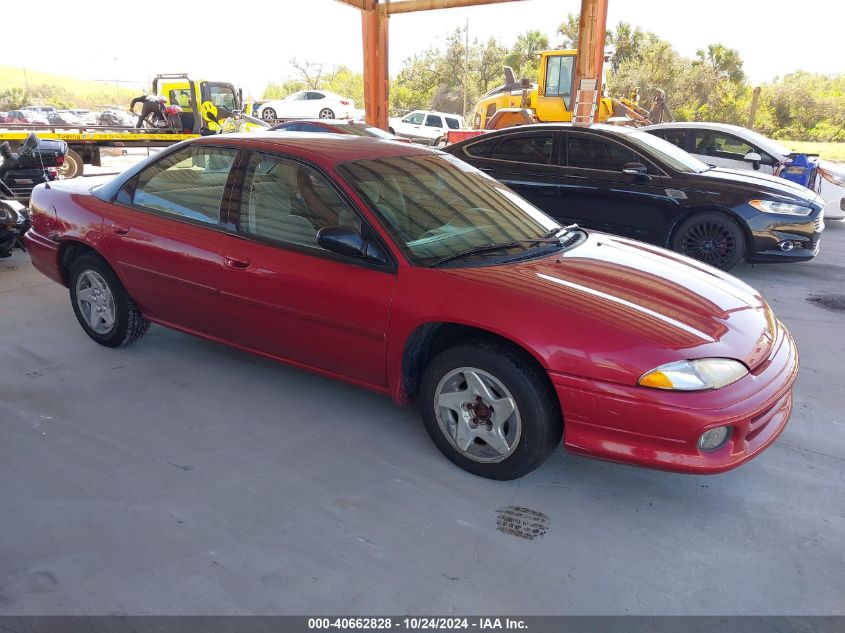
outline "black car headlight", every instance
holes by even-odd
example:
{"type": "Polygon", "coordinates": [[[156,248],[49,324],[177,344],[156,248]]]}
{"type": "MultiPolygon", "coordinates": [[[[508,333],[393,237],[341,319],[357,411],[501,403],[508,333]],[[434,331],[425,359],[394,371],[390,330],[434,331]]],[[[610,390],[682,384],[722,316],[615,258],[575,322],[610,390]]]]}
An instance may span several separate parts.
{"type": "Polygon", "coordinates": [[[814,210],[810,207],[797,204],[780,202],[769,200],[755,200],[749,201],[749,205],[762,212],[778,214],[805,216],[809,215],[814,210]]]}

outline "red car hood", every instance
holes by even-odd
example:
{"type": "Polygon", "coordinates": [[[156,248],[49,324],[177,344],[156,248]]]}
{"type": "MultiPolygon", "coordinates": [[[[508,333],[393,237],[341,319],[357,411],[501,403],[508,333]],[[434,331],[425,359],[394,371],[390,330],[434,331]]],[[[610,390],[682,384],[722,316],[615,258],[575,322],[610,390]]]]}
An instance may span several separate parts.
{"type": "Polygon", "coordinates": [[[752,369],[768,357],[777,334],[778,324],[766,302],[755,290],[728,274],[669,251],[638,242],[593,232],[586,242],[563,255],[492,267],[449,269],[449,273],[487,286],[487,297],[493,298],[502,291],[512,300],[512,312],[530,325],[532,332],[522,334],[551,341],[545,357],[555,359],[549,369],[580,375],[629,382],[648,370],[666,362],[690,358],[721,357],[738,359],[752,369]]]}

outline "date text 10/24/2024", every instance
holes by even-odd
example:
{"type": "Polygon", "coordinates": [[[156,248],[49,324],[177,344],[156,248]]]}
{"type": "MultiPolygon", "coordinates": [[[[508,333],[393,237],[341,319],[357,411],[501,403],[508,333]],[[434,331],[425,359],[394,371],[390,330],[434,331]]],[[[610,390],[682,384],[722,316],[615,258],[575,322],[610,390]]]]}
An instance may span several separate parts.
{"type": "Polygon", "coordinates": [[[309,618],[307,624],[309,630],[430,630],[434,631],[457,630],[524,630],[528,628],[525,621],[518,618],[496,617],[410,617],[400,618],[378,617],[354,617],[348,618],[336,617],[334,618],[309,618]]]}

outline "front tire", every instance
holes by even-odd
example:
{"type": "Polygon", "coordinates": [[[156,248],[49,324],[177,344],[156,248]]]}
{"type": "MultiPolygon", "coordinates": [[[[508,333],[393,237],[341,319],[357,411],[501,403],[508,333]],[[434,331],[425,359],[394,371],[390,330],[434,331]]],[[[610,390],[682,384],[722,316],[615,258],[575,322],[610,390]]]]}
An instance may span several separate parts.
{"type": "Polygon", "coordinates": [[[448,459],[461,468],[479,476],[499,480],[517,479],[533,471],[546,459],[560,442],[562,435],[562,418],[558,402],[542,369],[523,353],[508,346],[486,341],[475,341],[443,351],[431,360],[423,373],[419,397],[422,419],[433,442],[448,459]]]}
{"type": "Polygon", "coordinates": [[[263,110],[262,114],[262,118],[266,121],[274,121],[277,117],[276,112],[274,108],[270,108],[268,107],[263,110]]]}
{"type": "Polygon", "coordinates": [[[144,336],[150,327],[150,322],[143,318],[137,306],[111,268],[99,255],[88,253],[78,258],[72,265],[69,280],[71,302],[76,317],[86,334],[96,342],[107,347],[119,347],[133,343],[144,336]]]}
{"type": "Polygon", "coordinates": [[[705,212],[696,214],[682,223],[675,234],[672,245],[673,250],[725,271],[729,270],[745,258],[745,236],[738,223],[726,215],[718,212],[705,212]]]}

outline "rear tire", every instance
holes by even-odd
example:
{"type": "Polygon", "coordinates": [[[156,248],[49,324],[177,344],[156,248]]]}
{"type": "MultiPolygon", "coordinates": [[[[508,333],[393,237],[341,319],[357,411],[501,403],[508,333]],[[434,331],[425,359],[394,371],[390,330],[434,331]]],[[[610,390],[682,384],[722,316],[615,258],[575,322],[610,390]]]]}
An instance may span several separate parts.
{"type": "Polygon", "coordinates": [[[438,449],[451,461],[464,470],[483,477],[499,480],[515,479],[530,473],[543,463],[561,441],[563,425],[559,404],[544,372],[525,353],[506,345],[490,341],[478,340],[445,350],[434,357],[424,371],[419,392],[419,404],[426,429],[438,449]]]}
{"type": "Polygon", "coordinates": [[[715,212],[703,212],[692,216],[682,223],[676,232],[672,242],[673,250],[725,271],[729,270],[744,259],[746,247],[745,236],[737,222],[723,213],[715,212]]]}
{"type": "Polygon", "coordinates": [[[73,309],[78,321],[88,336],[101,345],[114,348],[130,344],[143,337],[149,329],[150,322],[143,318],[137,306],[107,262],[96,253],[86,253],[73,262],[69,277],[70,297],[73,309]]]}

